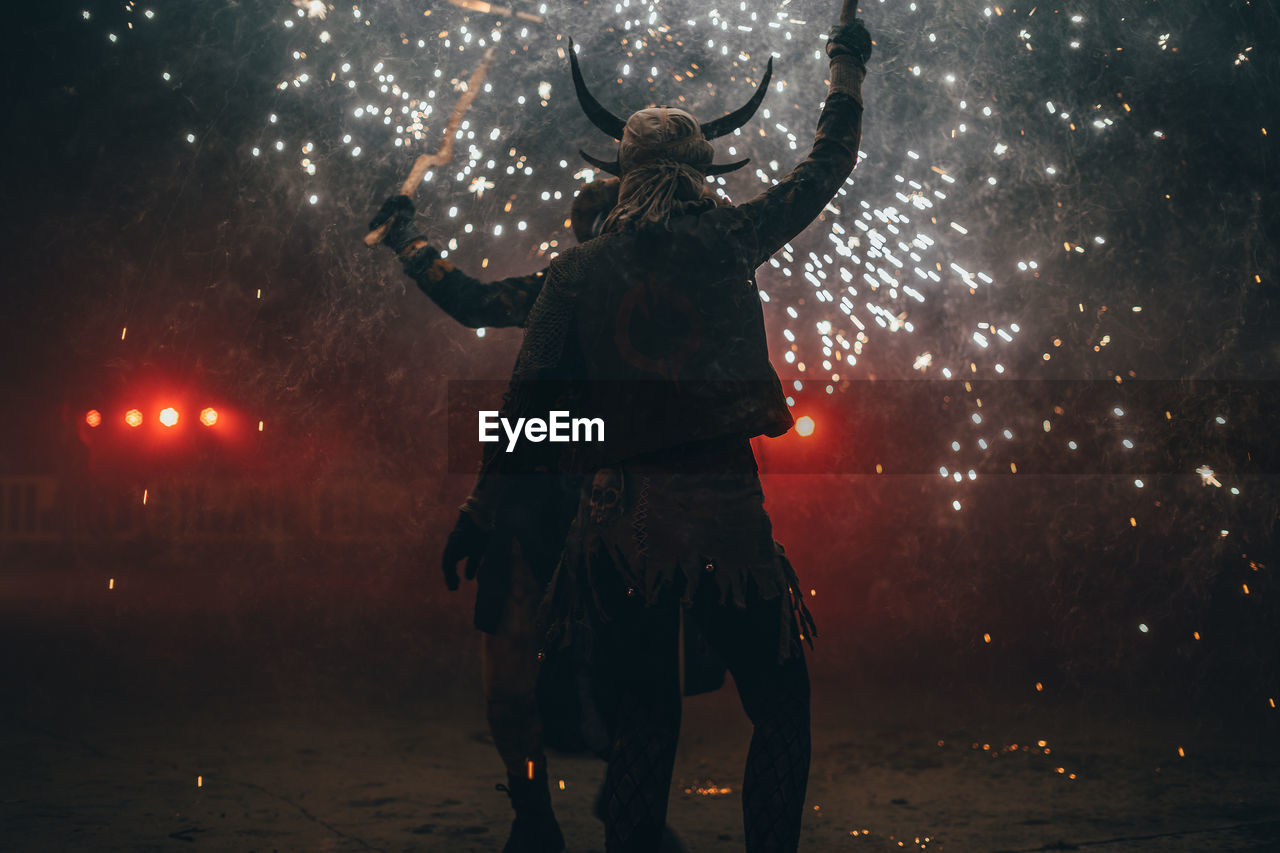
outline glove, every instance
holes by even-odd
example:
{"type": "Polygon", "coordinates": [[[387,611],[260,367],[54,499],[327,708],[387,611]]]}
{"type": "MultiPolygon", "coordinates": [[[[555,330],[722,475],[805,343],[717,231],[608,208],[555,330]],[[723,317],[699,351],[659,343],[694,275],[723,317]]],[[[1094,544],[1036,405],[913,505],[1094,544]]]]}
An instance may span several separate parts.
{"type": "Polygon", "coordinates": [[[833,58],[839,55],[849,55],[860,65],[865,66],[872,53],[872,39],[862,20],[854,17],[850,23],[842,23],[831,28],[826,48],[829,57],[833,58]]]}
{"type": "Polygon", "coordinates": [[[462,560],[466,559],[465,575],[468,580],[474,579],[478,568],[491,536],[492,530],[481,527],[477,522],[473,513],[462,510],[452,531],[447,538],[442,558],[442,568],[448,590],[457,590],[460,584],[456,565],[462,560]]]}
{"type": "Polygon", "coordinates": [[[402,194],[397,194],[386,200],[369,223],[369,231],[374,231],[386,223],[390,223],[383,242],[398,254],[417,239],[426,239],[412,227],[416,211],[412,198],[402,194]]]}

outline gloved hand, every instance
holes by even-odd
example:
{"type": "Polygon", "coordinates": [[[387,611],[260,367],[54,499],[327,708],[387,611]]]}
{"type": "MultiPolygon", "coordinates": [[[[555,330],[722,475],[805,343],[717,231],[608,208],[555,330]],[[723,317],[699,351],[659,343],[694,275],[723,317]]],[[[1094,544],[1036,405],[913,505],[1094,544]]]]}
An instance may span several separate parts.
{"type": "Polygon", "coordinates": [[[386,223],[390,223],[383,242],[398,254],[417,239],[426,239],[412,227],[416,211],[411,197],[401,194],[396,194],[385,201],[369,223],[369,231],[374,231],[386,223]]]}
{"type": "Polygon", "coordinates": [[[474,579],[481,560],[490,540],[493,530],[482,527],[477,521],[475,514],[464,509],[460,513],[453,529],[447,538],[442,558],[442,566],[446,584],[449,590],[457,590],[460,584],[456,565],[462,560],[466,559],[465,575],[468,580],[474,579]]]}
{"type": "Polygon", "coordinates": [[[833,58],[839,55],[849,55],[860,65],[865,66],[872,53],[872,38],[861,19],[854,17],[846,21],[842,15],[842,22],[830,30],[826,49],[829,56],[833,58]]]}

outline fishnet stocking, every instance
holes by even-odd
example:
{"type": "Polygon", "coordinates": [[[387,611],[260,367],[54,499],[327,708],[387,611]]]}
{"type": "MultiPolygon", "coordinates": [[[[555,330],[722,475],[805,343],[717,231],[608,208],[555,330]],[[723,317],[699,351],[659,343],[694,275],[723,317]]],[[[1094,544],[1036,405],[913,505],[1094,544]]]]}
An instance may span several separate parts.
{"type": "Polygon", "coordinates": [[[778,707],[769,720],[756,720],[745,772],[743,788],[743,808],[746,849],[749,853],[793,853],[798,847],[801,820],[810,762],[809,709],[807,698],[788,697],[776,703],[778,707]]]}
{"type": "MultiPolygon", "coordinates": [[[[625,701],[606,777],[607,800],[605,805],[606,849],[609,853],[651,852],[659,849],[663,834],[680,720],[679,697],[673,702],[625,701]]],[[[638,699],[634,694],[629,699],[638,699]]]]}
{"type": "Polygon", "coordinates": [[[613,740],[604,787],[604,811],[607,853],[655,853],[661,846],[681,716],[678,670],[678,605],[645,606],[643,595],[629,594],[620,585],[606,592],[612,618],[603,626],[606,645],[595,660],[601,668],[596,683],[600,705],[614,710],[613,740]]]}
{"type": "Polygon", "coordinates": [[[798,846],[810,761],[810,686],[805,662],[798,644],[794,655],[779,664],[777,657],[778,620],[786,617],[786,601],[752,601],[744,611],[721,607],[698,607],[694,612],[711,644],[725,657],[744,708],[754,727],[742,788],[746,853],[794,853],[798,846]]]}

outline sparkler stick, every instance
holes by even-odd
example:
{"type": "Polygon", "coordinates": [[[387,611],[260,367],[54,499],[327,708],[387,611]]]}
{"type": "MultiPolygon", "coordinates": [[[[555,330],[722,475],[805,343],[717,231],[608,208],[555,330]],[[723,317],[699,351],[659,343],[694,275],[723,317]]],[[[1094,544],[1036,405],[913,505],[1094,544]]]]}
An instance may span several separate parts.
{"type": "Polygon", "coordinates": [[[470,11],[507,17],[515,16],[516,18],[536,23],[541,23],[545,20],[541,16],[521,11],[515,11],[511,8],[502,6],[482,0],[448,0],[451,4],[470,11]]]}
{"type": "MultiPolygon", "coordinates": [[[[452,156],[453,141],[464,115],[479,92],[496,51],[492,46],[485,51],[479,64],[472,73],[465,90],[460,96],[444,130],[441,144],[437,152],[420,155],[415,162],[409,175],[400,189],[400,194],[411,197],[429,169],[448,163],[452,156]]],[[[368,246],[375,246],[383,240],[389,227],[389,222],[366,234],[364,241],[368,246]]]]}

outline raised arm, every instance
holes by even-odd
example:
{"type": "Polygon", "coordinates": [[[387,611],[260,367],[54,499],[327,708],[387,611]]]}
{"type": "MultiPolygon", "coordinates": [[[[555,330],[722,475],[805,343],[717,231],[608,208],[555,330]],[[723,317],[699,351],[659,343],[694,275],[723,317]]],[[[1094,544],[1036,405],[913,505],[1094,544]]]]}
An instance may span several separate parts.
{"type": "Polygon", "coordinates": [[[390,221],[385,243],[396,252],[405,271],[438,306],[461,324],[471,328],[525,326],[530,311],[541,290],[546,271],[489,282],[482,282],[458,270],[420,235],[413,230],[414,206],[406,196],[397,195],[387,201],[373,219],[370,230],[390,221]]]}
{"type": "Polygon", "coordinates": [[[861,22],[852,16],[853,0],[846,0],[842,23],[832,29],[827,45],[830,62],[830,83],[828,95],[818,121],[814,144],[808,156],[779,183],[739,207],[754,220],[758,243],[757,265],[765,261],[812,222],[841,187],[856,165],[863,110],[861,86],[866,74],[866,62],[871,53],[871,37],[861,22]]]}

